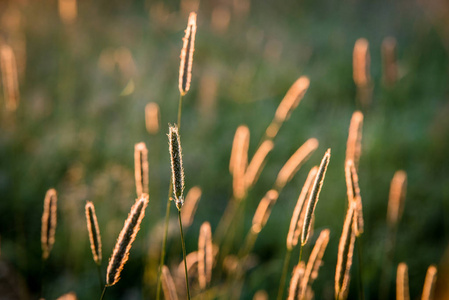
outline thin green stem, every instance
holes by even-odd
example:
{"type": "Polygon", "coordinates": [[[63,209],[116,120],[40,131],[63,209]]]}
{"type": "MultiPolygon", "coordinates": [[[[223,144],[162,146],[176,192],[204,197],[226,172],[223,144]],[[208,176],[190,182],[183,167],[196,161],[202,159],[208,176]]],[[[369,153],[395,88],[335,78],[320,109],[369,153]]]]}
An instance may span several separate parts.
{"type": "Polygon", "coordinates": [[[160,280],[162,268],[165,262],[166,246],[167,242],[168,230],[170,211],[170,205],[171,203],[170,196],[172,192],[172,183],[170,183],[169,191],[169,195],[167,200],[166,213],[165,220],[164,235],[162,245],[161,257],[159,266],[158,270],[157,283],[157,290],[156,299],[160,299],[161,287],[161,280],[160,280]]]}
{"type": "Polygon", "coordinates": [[[100,299],[101,300],[105,299],[104,298],[107,286],[105,285],[102,292],[100,299]]]}
{"type": "Polygon", "coordinates": [[[288,250],[287,248],[287,252],[284,259],[284,263],[281,278],[279,288],[276,300],[282,300],[285,287],[285,285],[288,269],[289,264],[291,255],[291,250],[288,250]]]}
{"type": "Polygon", "coordinates": [[[362,273],[362,253],[360,237],[357,237],[356,240],[358,252],[358,276],[359,286],[358,285],[359,292],[359,299],[363,300],[365,299],[364,294],[363,286],[362,273]]]}
{"type": "Polygon", "coordinates": [[[186,259],[186,254],[184,238],[182,225],[181,216],[181,210],[178,210],[178,216],[180,231],[181,235],[181,239],[183,254],[184,265],[185,271],[185,278],[186,284],[187,296],[188,300],[190,300],[190,294],[188,278],[187,266],[186,259]]]}
{"type": "Polygon", "coordinates": [[[100,285],[100,290],[102,290],[103,286],[103,282],[101,272],[101,265],[99,264],[97,264],[97,268],[99,281],[100,285]]]}
{"type": "Polygon", "coordinates": [[[177,122],[178,130],[180,130],[181,124],[182,108],[182,104],[183,96],[181,93],[180,95],[178,107],[178,115],[177,122]]]}
{"type": "Polygon", "coordinates": [[[300,252],[298,264],[302,263],[301,262],[303,250],[303,245],[301,244],[300,248],[300,252]]]}

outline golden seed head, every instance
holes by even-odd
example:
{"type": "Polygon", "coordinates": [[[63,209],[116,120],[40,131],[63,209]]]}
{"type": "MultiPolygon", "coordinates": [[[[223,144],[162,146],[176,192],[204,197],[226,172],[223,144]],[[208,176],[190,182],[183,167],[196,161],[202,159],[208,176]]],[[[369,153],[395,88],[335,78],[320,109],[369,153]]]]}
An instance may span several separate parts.
{"type": "Polygon", "coordinates": [[[387,221],[390,227],[392,227],[396,225],[402,216],[403,211],[404,207],[406,194],[407,184],[407,175],[405,171],[400,170],[395,173],[390,185],[390,189],[388,206],[387,215],[387,221]]]}
{"type": "Polygon", "coordinates": [[[253,217],[251,230],[255,233],[259,233],[266,224],[270,215],[272,207],[278,198],[279,195],[277,191],[272,189],[273,190],[269,190],[260,202],[253,217]]]}
{"type": "Polygon", "coordinates": [[[353,55],[353,77],[355,84],[359,87],[363,87],[367,86],[370,80],[370,73],[369,75],[370,64],[369,43],[365,38],[361,38],[356,41],[354,48],[353,55]]]}
{"type": "Polygon", "coordinates": [[[55,233],[57,222],[57,194],[56,190],[52,188],[47,191],[44,201],[44,209],[42,217],[41,238],[42,249],[43,253],[42,256],[45,261],[48,257],[55,241],[55,233]]]}
{"type": "Polygon", "coordinates": [[[184,172],[182,158],[182,151],[178,129],[177,125],[170,125],[168,137],[169,137],[169,148],[171,163],[172,182],[173,186],[173,191],[175,203],[178,209],[181,210],[184,202],[183,194],[184,188],[184,172]]]}
{"type": "Polygon", "coordinates": [[[205,222],[201,225],[200,232],[198,243],[198,277],[200,288],[204,290],[211,279],[212,274],[213,260],[213,253],[212,236],[211,227],[209,222],[205,222]]]}
{"type": "Polygon", "coordinates": [[[149,102],[145,107],[145,119],[146,129],[148,133],[153,134],[153,135],[158,133],[159,129],[160,113],[160,109],[158,104],[154,102],[149,102]]]}
{"type": "Polygon", "coordinates": [[[128,259],[130,250],[138,232],[140,229],[140,225],[145,214],[145,210],[149,201],[149,196],[146,194],[142,194],[140,198],[134,203],[121,231],[108,264],[106,278],[106,286],[110,286],[114,285],[119,281],[121,272],[125,264],[128,259]]]}
{"type": "Polygon", "coordinates": [[[194,46],[195,42],[196,28],[197,30],[196,20],[197,16],[195,12],[191,12],[189,16],[188,23],[183,40],[183,47],[181,51],[181,59],[179,73],[179,88],[181,95],[185,95],[190,88],[191,76],[193,61],[194,46]]]}
{"type": "Polygon", "coordinates": [[[134,151],[135,172],[136,192],[138,198],[143,193],[149,194],[149,174],[148,155],[148,151],[146,146],[144,142],[139,142],[141,143],[135,144],[134,151]]]}
{"type": "Polygon", "coordinates": [[[98,223],[94,205],[91,201],[87,201],[85,207],[85,211],[88,231],[91,248],[92,253],[94,261],[99,265],[101,265],[102,255],[102,248],[101,237],[98,223]]]}

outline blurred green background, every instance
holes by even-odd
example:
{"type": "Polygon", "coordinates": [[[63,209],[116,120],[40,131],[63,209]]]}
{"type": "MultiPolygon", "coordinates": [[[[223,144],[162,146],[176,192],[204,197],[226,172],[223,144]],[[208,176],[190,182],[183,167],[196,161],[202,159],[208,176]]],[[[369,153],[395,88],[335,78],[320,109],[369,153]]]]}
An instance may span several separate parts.
{"type": "MultiPolygon", "coordinates": [[[[198,184],[204,192],[193,224],[186,233],[187,253],[196,250],[199,226],[209,220],[214,231],[232,193],[232,180],[228,167],[233,136],[239,124],[246,124],[251,130],[249,157],[253,154],[279,103],[292,83],[303,74],[310,78],[310,87],[303,100],[279,132],[272,152],[257,184],[249,194],[245,208],[245,217],[234,245],[236,252],[249,227],[258,202],[272,185],[279,170],[292,153],[311,136],[320,141],[318,150],[284,189],[255,245],[256,264],[247,273],[241,299],[251,299],[257,290],[265,289],[272,300],[276,297],[285,249],[285,242],[292,211],[309,169],[320,161],[327,148],[332,148],[332,156],[316,212],[315,235],[325,227],[332,231],[319,277],[313,285],[316,299],[332,299],[337,250],[347,203],[344,173],[344,161],[349,122],[353,111],[361,108],[365,115],[359,176],[365,216],[365,232],[362,237],[363,251],[363,277],[366,299],[378,299],[379,278],[383,260],[387,227],[385,221],[390,181],[396,170],[403,169],[408,173],[408,187],[404,214],[399,226],[391,274],[390,299],[394,298],[395,268],[401,260],[408,263],[412,299],[420,295],[428,264],[448,265],[441,261],[449,238],[449,159],[449,3],[444,0],[420,1],[416,0],[376,1],[349,0],[287,1],[224,0],[199,2],[197,31],[191,89],[184,99],[181,136],[187,189],[198,184]],[[362,36],[368,40],[371,56],[372,104],[362,108],[356,100],[356,88],[352,76],[352,53],[355,41],[362,36]],[[386,87],[382,79],[381,43],[386,36],[396,37],[399,78],[393,86],[386,87]]],[[[99,298],[97,271],[91,256],[84,215],[85,200],[95,203],[103,240],[103,272],[123,223],[135,198],[133,152],[135,143],[145,142],[149,150],[150,178],[150,205],[119,283],[108,290],[107,299],[141,299],[144,265],[148,252],[159,253],[160,240],[155,226],[163,220],[170,175],[166,124],[177,122],[179,56],[188,14],[197,4],[193,1],[78,1],[76,19],[64,19],[58,11],[58,1],[21,0],[0,2],[1,40],[15,49],[19,70],[20,102],[16,112],[8,112],[1,93],[0,146],[0,227],[2,268],[8,270],[1,280],[3,286],[19,289],[35,300],[40,290],[41,254],[40,235],[42,206],[46,190],[53,186],[58,192],[58,221],[55,244],[42,276],[46,284],[45,299],[54,299],[69,291],[75,291],[80,299],[99,298]],[[161,111],[159,134],[149,135],[145,128],[144,107],[149,101],[158,103],[161,111]]],[[[177,227],[173,227],[173,237],[169,239],[167,266],[176,266],[182,259],[177,227]]],[[[357,300],[356,262],[349,297],[357,300]]],[[[150,299],[154,299],[155,283],[150,282],[150,299]]],[[[299,249],[295,249],[291,265],[298,260],[299,249]]],[[[219,285],[224,278],[214,278],[212,286],[219,285]]],[[[312,249],[310,245],[304,250],[307,255],[312,249]]]]}

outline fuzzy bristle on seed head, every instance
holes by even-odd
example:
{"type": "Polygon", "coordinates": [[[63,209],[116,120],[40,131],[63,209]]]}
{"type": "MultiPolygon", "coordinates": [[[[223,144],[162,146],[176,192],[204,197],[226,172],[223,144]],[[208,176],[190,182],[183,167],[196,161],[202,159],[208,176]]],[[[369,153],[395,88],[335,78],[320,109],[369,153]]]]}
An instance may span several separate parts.
{"type": "Polygon", "coordinates": [[[277,191],[272,189],[267,192],[260,202],[257,208],[252,221],[252,225],[251,229],[253,233],[259,233],[265,225],[270,215],[272,207],[278,198],[279,194],[277,191]]]}
{"type": "Polygon", "coordinates": [[[435,284],[437,276],[437,270],[436,266],[432,265],[428,267],[425,279],[421,300],[433,300],[434,296],[435,284]]]}
{"type": "Polygon", "coordinates": [[[329,229],[323,229],[320,234],[310,255],[304,274],[303,279],[301,283],[301,289],[300,287],[301,293],[299,299],[305,299],[306,291],[307,291],[307,287],[312,285],[313,281],[318,277],[318,273],[319,269],[322,264],[322,259],[328,243],[329,241],[329,236],[330,232],[329,229]]]}
{"type": "Polygon", "coordinates": [[[387,221],[389,226],[392,227],[396,225],[402,216],[403,211],[404,207],[406,194],[407,184],[407,175],[405,171],[400,170],[395,173],[390,185],[390,189],[388,206],[387,215],[387,221]]]}
{"type": "Polygon", "coordinates": [[[396,299],[399,300],[410,300],[409,289],[408,269],[407,264],[402,262],[398,265],[397,269],[396,286],[396,299]]]}
{"type": "Polygon", "coordinates": [[[6,103],[7,110],[11,111],[15,111],[18,105],[20,96],[19,93],[18,75],[17,72],[16,60],[13,49],[7,44],[0,45],[0,63],[4,94],[4,98],[6,103]]]}
{"type": "Polygon", "coordinates": [[[158,104],[154,102],[149,102],[145,107],[145,119],[146,129],[148,133],[153,134],[153,135],[158,133],[159,129],[160,110],[158,104]]]}
{"type": "Polygon", "coordinates": [[[280,190],[291,180],[298,171],[302,165],[313,153],[317,149],[319,144],[318,140],[314,138],[309,138],[304,144],[300,146],[297,150],[287,161],[281,169],[278,174],[275,183],[276,189],[280,190]]]}
{"type": "Polygon", "coordinates": [[[354,165],[352,160],[347,160],[345,166],[345,173],[348,199],[349,203],[354,202],[356,203],[356,208],[354,212],[354,221],[353,225],[354,227],[354,231],[357,237],[363,233],[364,229],[363,209],[362,205],[362,201],[360,193],[360,188],[359,188],[357,171],[354,165]]]}
{"type": "Polygon", "coordinates": [[[213,263],[213,255],[212,236],[211,227],[209,222],[204,222],[200,228],[200,233],[198,241],[198,279],[200,288],[204,290],[211,279],[213,263]]]}
{"type": "Polygon", "coordinates": [[[196,22],[197,16],[195,12],[191,12],[189,16],[188,23],[183,40],[183,47],[181,51],[181,59],[179,73],[179,88],[181,95],[185,95],[190,88],[191,76],[193,62],[193,58],[195,39],[196,31],[197,27],[196,22]]]}
{"type": "Polygon", "coordinates": [[[92,253],[94,261],[97,265],[101,265],[102,255],[102,248],[101,237],[97,219],[95,211],[95,207],[91,201],[87,201],[85,207],[85,211],[88,231],[91,248],[92,253]]]}
{"type": "Polygon", "coordinates": [[[301,241],[303,247],[307,242],[311,228],[312,222],[312,217],[314,213],[315,208],[318,201],[320,192],[322,187],[328,164],[329,164],[330,158],[331,149],[328,149],[325,154],[322,160],[316,176],[313,185],[308,201],[306,211],[304,222],[302,230],[301,241]]]}
{"type": "Polygon", "coordinates": [[[57,222],[57,194],[55,189],[49,189],[46,194],[44,201],[44,208],[42,218],[41,236],[42,252],[43,250],[42,257],[45,261],[48,257],[55,241],[55,233],[57,222]]]}
{"type": "Polygon", "coordinates": [[[139,142],[141,143],[135,144],[134,151],[135,172],[136,192],[138,198],[143,193],[149,194],[149,174],[148,155],[148,151],[146,146],[144,142],[139,142]]]}
{"type": "Polygon", "coordinates": [[[309,172],[300,194],[293,212],[288,233],[286,242],[287,244],[287,249],[291,250],[297,245],[302,228],[304,219],[306,206],[307,204],[306,199],[310,192],[313,185],[312,184],[316,176],[318,170],[318,166],[314,166],[309,172]]]}
{"type": "Polygon", "coordinates": [[[177,292],[176,291],[176,287],[173,279],[167,266],[164,265],[162,268],[161,277],[162,287],[165,299],[168,300],[178,300],[177,292]]]}
{"type": "Polygon", "coordinates": [[[336,271],[335,278],[335,298],[343,300],[347,298],[348,289],[349,289],[350,276],[350,272],[352,264],[355,239],[355,235],[353,231],[353,217],[355,208],[355,204],[353,201],[348,208],[343,227],[343,230],[340,238],[338,252],[336,271]]]}
{"type": "Polygon", "coordinates": [[[185,198],[185,202],[182,209],[181,214],[182,226],[186,228],[190,226],[193,222],[193,219],[200,199],[202,194],[201,188],[197,187],[199,186],[193,186],[188,192],[185,198]]]}
{"type": "Polygon", "coordinates": [[[169,137],[169,148],[171,164],[172,181],[173,187],[173,192],[176,206],[180,211],[184,202],[183,194],[184,188],[184,172],[182,158],[182,151],[178,129],[177,125],[170,125],[168,137],[169,137]]]}
{"type": "Polygon", "coordinates": [[[360,156],[361,156],[361,143],[362,137],[363,121],[364,117],[361,111],[355,111],[353,114],[350,122],[349,131],[346,148],[346,161],[352,160],[356,169],[358,168],[360,156]]]}
{"type": "Polygon", "coordinates": [[[353,77],[355,84],[359,87],[363,87],[367,86],[370,80],[370,73],[369,75],[370,64],[369,43],[365,38],[361,38],[356,41],[354,48],[353,55],[353,77]]]}
{"type": "Polygon", "coordinates": [[[125,264],[128,259],[130,250],[138,232],[142,221],[145,214],[145,210],[149,201],[149,196],[146,194],[142,194],[140,198],[134,203],[121,231],[108,264],[106,278],[106,286],[111,286],[115,284],[119,281],[121,272],[125,264]]]}

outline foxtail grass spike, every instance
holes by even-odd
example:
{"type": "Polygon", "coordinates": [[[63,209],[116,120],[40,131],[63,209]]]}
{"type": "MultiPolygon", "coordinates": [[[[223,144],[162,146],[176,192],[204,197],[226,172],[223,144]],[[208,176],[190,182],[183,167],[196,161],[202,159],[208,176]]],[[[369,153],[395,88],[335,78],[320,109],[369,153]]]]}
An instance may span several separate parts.
{"type": "Polygon", "coordinates": [[[342,234],[340,238],[338,252],[336,271],[335,278],[335,298],[341,300],[346,300],[349,287],[350,277],[350,272],[352,264],[355,239],[355,235],[353,231],[353,217],[356,203],[352,202],[347,211],[344,223],[343,228],[342,234]]]}
{"type": "Polygon", "coordinates": [[[316,176],[318,170],[318,166],[314,166],[309,172],[300,194],[293,212],[292,218],[291,218],[289,230],[287,236],[287,249],[291,250],[297,245],[302,228],[303,224],[303,219],[301,222],[301,216],[305,217],[306,202],[307,196],[311,190],[312,184],[316,176]]]}
{"type": "Polygon", "coordinates": [[[158,133],[160,127],[159,123],[160,117],[160,111],[159,106],[158,104],[154,102],[149,102],[145,107],[145,123],[147,132],[153,135],[158,133]]]}
{"type": "Polygon", "coordinates": [[[49,189],[46,193],[44,201],[44,208],[42,218],[41,236],[42,252],[43,250],[42,257],[44,261],[49,257],[50,253],[55,241],[55,233],[57,222],[57,193],[55,189],[49,189]]]}
{"type": "Polygon", "coordinates": [[[349,131],[346,148],[346,161],[352,160],[357,170],[359,164],[359,160],[361,155],[361,145],[362,135],[363,123],[364,115],[359,111],[355,111],[353,114],[350,122],[349,131]]]}
{"type": "Polygon", "coordinates": [[[6,108],[10,111],[14,111],[18,107],[20,96],[19,91],[18,76],[17,71],[16,60],[13,49],[8,45],[4,44],[0,46],[0,63],[4,94],[4,98],[6,103],[6,108]]]}
{"type": "Polygon", "coordinates": [[[192,67],[193,63],[193,55],[194,51],[196,30],[197,28],[196,22],[197,16],[195,12],[191,12],[189,16],[188,23],[183,40],[183,47],[181,51],[181,59],[179,73],[179,88],[181,95],[185,95],[189,91],[190,87],[192,67]]]}
{"type": "Polygon", "coordinates": [[[290,282],[288,295],[287,300],[291,300],[300,299],[299,297],[301,293],[301,288],[300,284],[302,281],[304,276],[305,270],[305,266],[304,262],[301,261],[298,265],[294,267],[294,268],[290,282]]]}
{"type": "Polygon", "coordinates": [[[184,188],[184,172],[182,158],[182,151],[178,129],[177,125],[170,125],[168,137],[169,137],[169,148],[171,163],[171,167],[173,191],[176,206],[180,211],[184,202],[183,194],[184,188]]]}
{"type": "Polygon", "coordinates": [[[121,272],[125,264],[128,259],[130,250],[133,243],[140,228],[140,225],[144,217],[146,208],[149,201],[149,196],[146,194],[142,194],[140,198],[134,203],[121,231],[108,264],[106,278],[106,286],[110,286],[114,285],[119,281],[121,272]]]}
{"type": "Polygon", "coordinates": [[[310,138],[301,146],[297,150],[288,160],[281,169],[278,174],[275,183],[276,189],[280,190],[291,180],[298,171],[302,165],[313,153],[318,147],[318,140],[314,138],[310,138]]]}
{"type": "Polygon", "coordinates": [[[279,105],[275,113],[275,120],[279,122],[283,122],[288,119],[291,113],[299,104],[307,90],[310,84],[310,80],[305,76],[302,76],[298,79],[297,79],[287,92],[283,99],[279,105]]]}
{"type": "Polygon", "coordinates": [[[356,168],[355,168],[352,160],[347,160],[345,166],[345,173],[348,199],[349,203],[354,202],[356,203],[356,208],[354,212],[354,222],[353,224],[354,228],[354,232],[358,238],[364,231],[364,227],[363,210],[362,203],[358,181],[358,177],[356,168]]]}
{"type": "Polygon", "coordinates": [[[399,300],[410,300],[409,289],[408,269],[407,264],[402,262],[398,265],[397,269],[396,286],[396,299],[399,300]]]}
{"type": "Polygon", "coordinates": [[[268,296],[267,292],[264,290],[260,290],[256,292],[253,297],[253,300],[267,300],[269,299],[268,296]]]}
{"type": "Polygon", "coordinates": [[[432,265],[428,267],[425,279],[421,300],[433,300],[434,298],[434,294],[435,284],[437,276],[437,270],[436,266],[432,265]]]}
{"type": "Polygon", "coordinates": [[[367,86],[370,80],[370,76],[369,72],[370,66],[369,44],[365,38],[361,38],[356,41],[354,48],[353,55],[353,77],[355,84],[359,87],[363,87],[367,86]]]}
{"type": "Polygon", "coordinates": [[[250,133],[248,127],[244,125],[242,125],[237,128],[234,138],[231,152],[230,165],[230,171],[233,177],[233,189],[234,197],[239,200],[243,199],[245,195],[246,191],[245,180],[245,174],[247,166],[248,160],[248,149],[249,145],[250,133]]]}
{"type": "Polygon", "coordinates": [[[271,212],[271,210],[275,202],[277,201],[279,194],[277,191],[272,189],[267,192],[260,202],[253,217],[251,231],[256,234],[260,232],[267,222],[271,212]]]}
{"type": "Polygon", "coordinates": [[[94,260],[97,265],[101,265],[102,257],[102,247],[100,231],[98,223],[94,205],[91,201],[87,201],[85,206],[85,210],[87,225],[89,236],[90,243],[93,257],[94,260]]]}
{"type": "Polygon", "coordinates": [[[182,226],[185,228],[189,227],[193,222],[194,216],[198,206],[198,203],[201,197],[202,193],[201,188],[197,187],[199,186],[194,186],[187,193],[181,214],[182,226]]]}
{"type": "Polygon", "coordinates": [[[149,176],[148,155],[148,151],[145,143],[141,142],[142,143],[135,144],[134,154],[135,170],[135,175],[136,189],[137,197],[140,197],[142,193],[149,194],[149,176]]]}
{"type": "Polygon", "coordinates": [[[267,156],[274,146],[274,143],[270,140],[265,140],[259,147],[248,165],[247,169],[245,173],[245,184],[247,189],[255,184],[264,166],[265,161],[267,156]]]}
{"type": "Polygon", "coordinates": [[[307,242],[311,228],[312,222],[312,217],[314,213],[315,208],[318,201],[320,192],[322,187],[328,164],[329,164],[330,158],[331,149],[328,149],[325,154],[322,160],[315,179],[312,190],[309,197],[302,231],[301,240],[301,245],[304,246],[307,242]]]}
{"type": "Polygon", "coordinates": [[[174,282],[169,270],[167,266],[164,265],[162,268],[162,287],[164,295],[166,300],[178,300],[175,283],[174,282]]]}
{"type": "Polygon", "coordinates": [[[213,262],[213,254],[212,235],[211,228],[209,222],[205,222],[201,225],[200,232],[198,243],[198,279],[200,288],[204,290],[211,279],[213,262]]]}
{"type": "Polygon", "coordinates": [[[327,228],[321,231],[321,232],[310,255],[304,274],[303,278],[301,282],[301,286],[300,291],[301,289],[300,299],[305,299],[306,291],[307,291],[307,287],[312,285],[313,281],[318,277],[318,273],[319,269],[322,264],[322,259],[328,243],[329,241],[329,236],[330,232],[327,228]]]}
{"type": "Polygon", "coordinates": [[[400,170],[395,173],[390,185],[390,189],[388,206],[387,215],[387,221],[390,227],[394,227],[399,221],[402,216],[403,211],[404,207],[406,194],[407,184],[407,175],[405,171],[400,170]]]}

